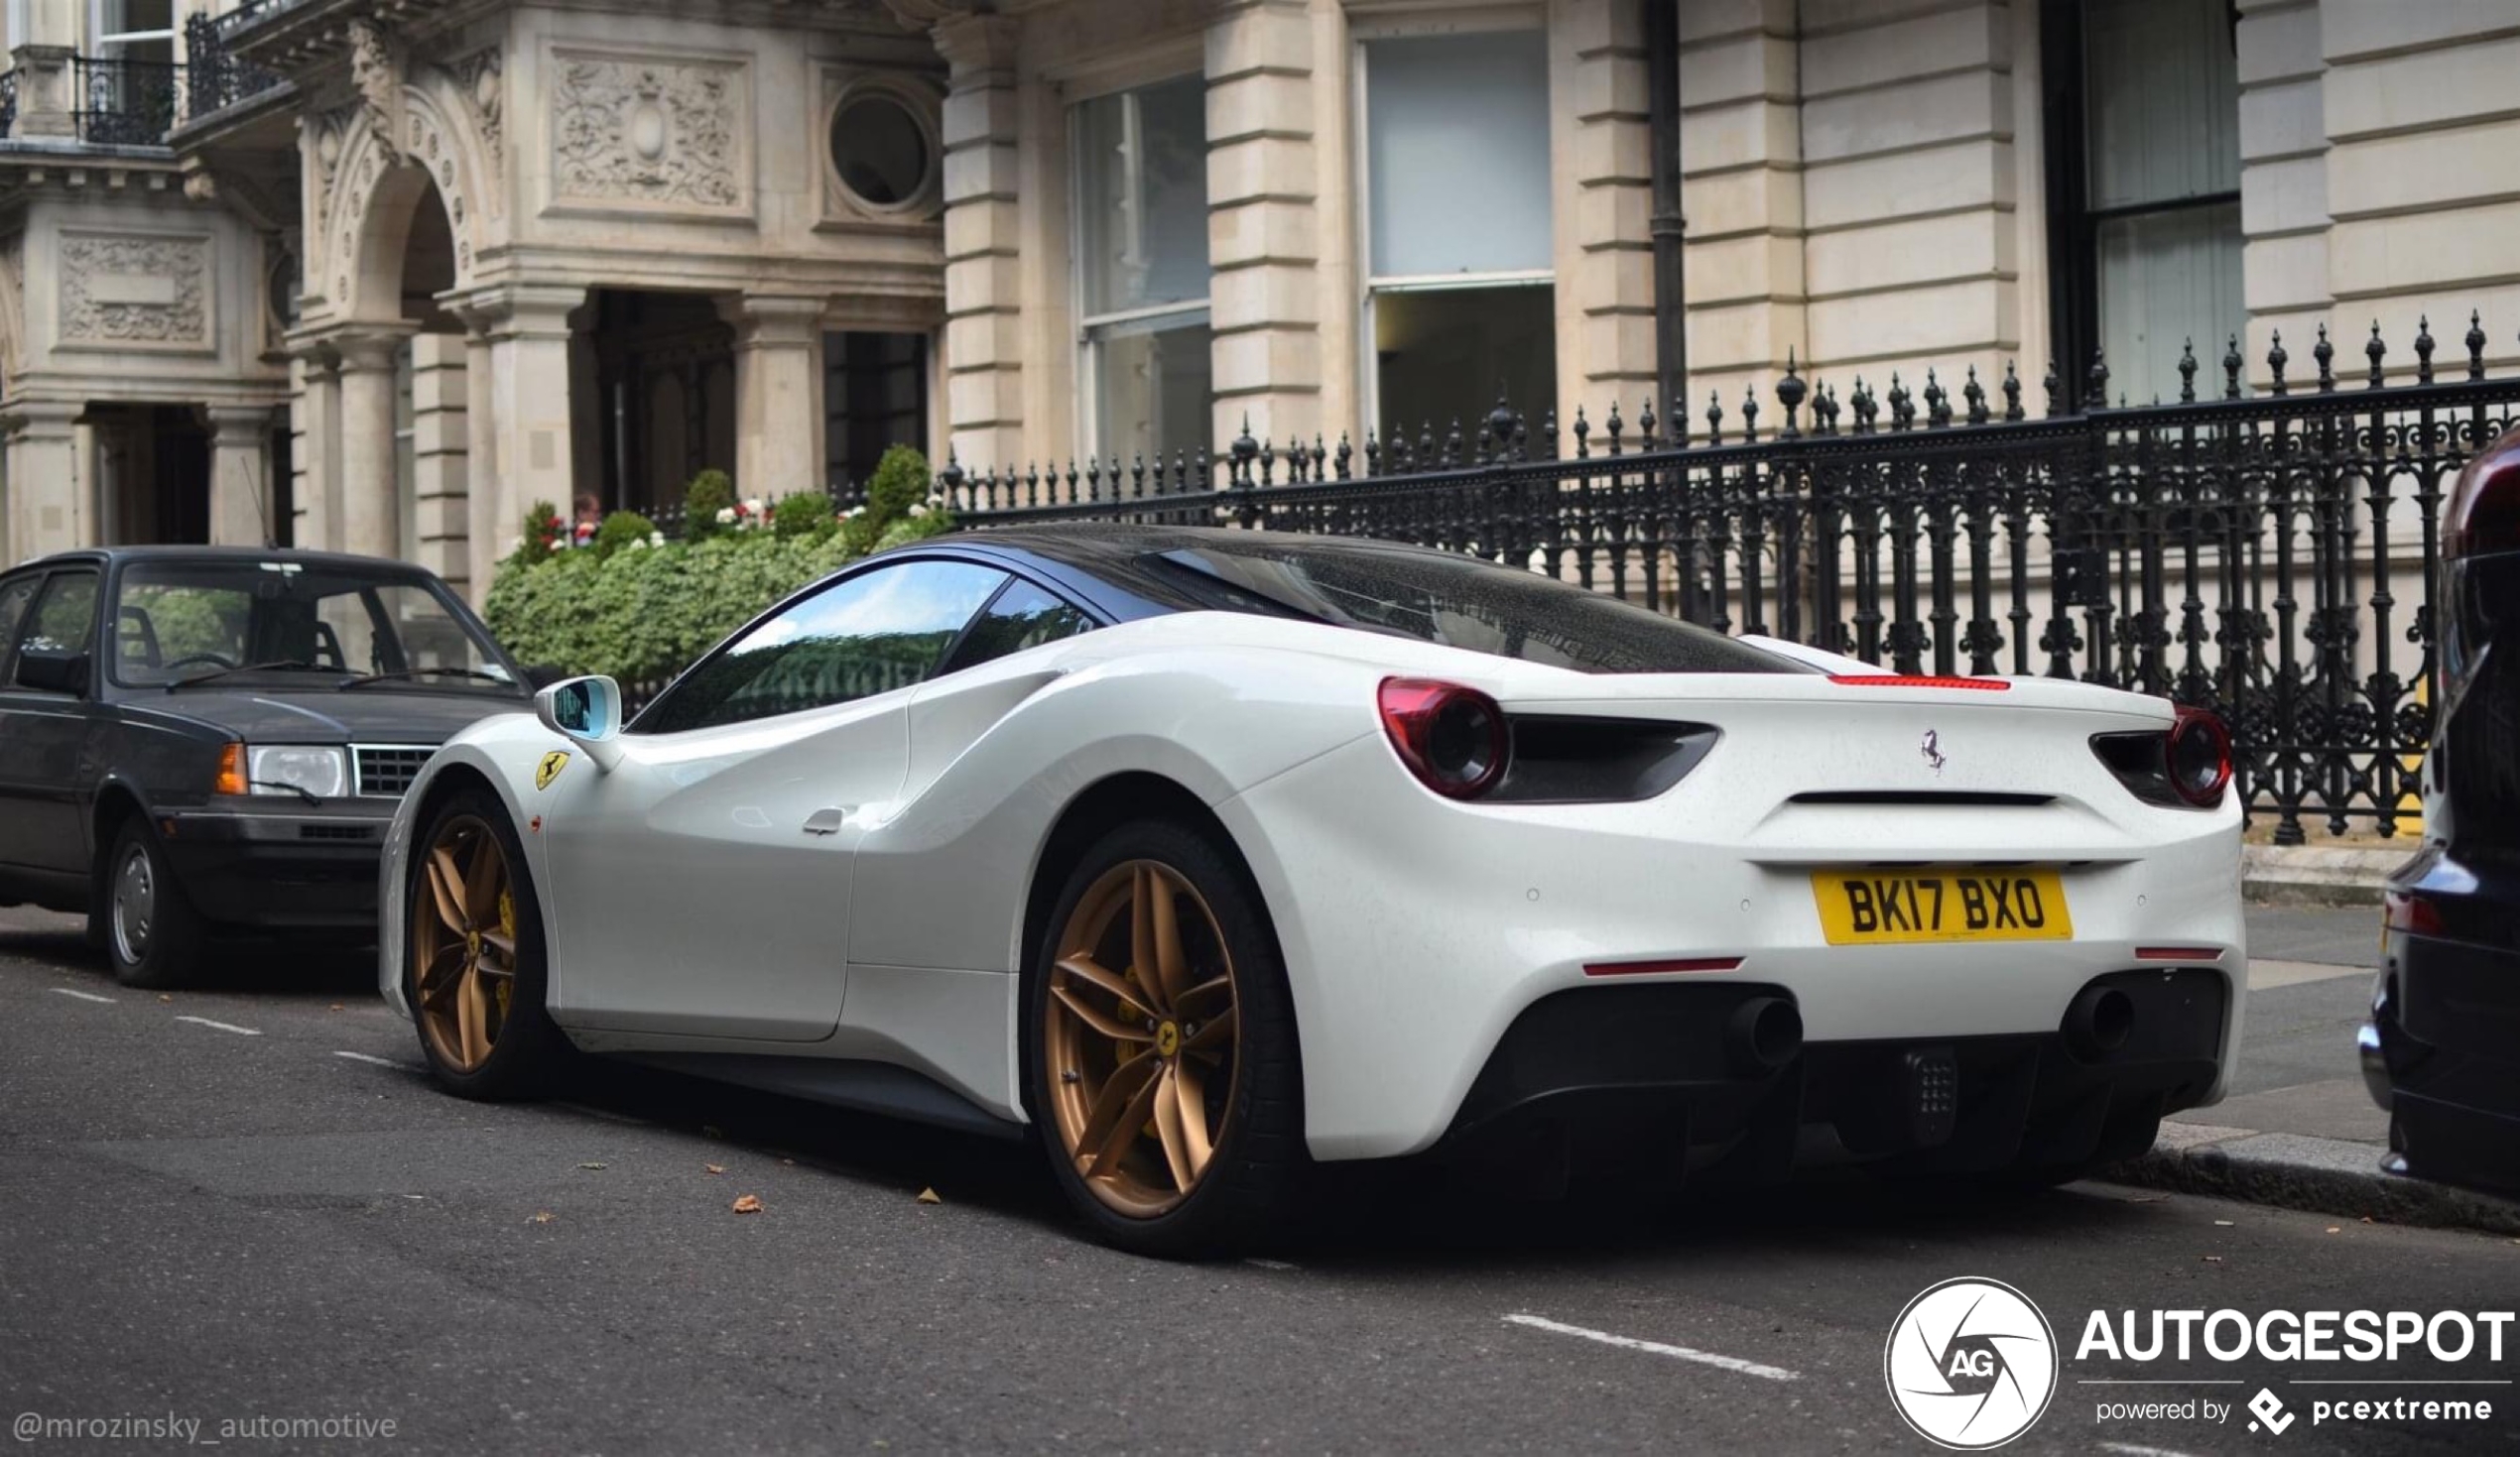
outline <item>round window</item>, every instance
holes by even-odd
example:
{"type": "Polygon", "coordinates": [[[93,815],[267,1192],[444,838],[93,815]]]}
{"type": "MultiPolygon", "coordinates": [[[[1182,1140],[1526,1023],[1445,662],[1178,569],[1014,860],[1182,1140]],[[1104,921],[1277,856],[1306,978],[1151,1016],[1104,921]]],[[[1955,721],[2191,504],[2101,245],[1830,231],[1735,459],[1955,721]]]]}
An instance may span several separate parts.
{"type": "Polygon", "coordinates": [[[904,101],[885,92],[868,92],[848,100],[834,115],[829,143],[832,159],[842,182],[861,200],[880,206],[898,205],[914,198],[925,188],[930,163],[930,148],[926,132],[904,101]]]}

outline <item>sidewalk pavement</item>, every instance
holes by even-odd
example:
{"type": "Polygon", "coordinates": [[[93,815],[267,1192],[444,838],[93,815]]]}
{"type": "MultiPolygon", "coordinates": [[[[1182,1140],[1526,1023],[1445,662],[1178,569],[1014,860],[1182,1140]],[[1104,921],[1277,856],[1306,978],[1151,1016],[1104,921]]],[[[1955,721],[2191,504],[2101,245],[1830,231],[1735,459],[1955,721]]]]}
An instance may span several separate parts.
{"type": "Polygon", "coordinates": [[[2248,914],[2250,994],[2237,1064],[2224,1102],[2166,1123],[2152,1153],[2113,1169],[2107,1177],[2120,1181],[2401,1223],[2470,1228],[2520,1236],[2520,1203],[2383,1172],[2389,1119],[2372,1102],[2359,1070],[2353,1032],[2366,1017],[2379,928],[2377,909],[2252,905],[2248,914]]]}

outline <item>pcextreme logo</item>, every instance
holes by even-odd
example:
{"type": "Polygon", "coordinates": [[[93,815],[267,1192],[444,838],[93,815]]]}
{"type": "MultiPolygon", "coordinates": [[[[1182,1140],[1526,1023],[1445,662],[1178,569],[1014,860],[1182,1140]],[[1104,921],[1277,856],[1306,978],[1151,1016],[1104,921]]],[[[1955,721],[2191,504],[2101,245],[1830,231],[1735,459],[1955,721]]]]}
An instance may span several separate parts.
{"type": "Polygon", "coordinates": [[[1885,1347],[1885,1380],[1893,1403],[1910,1426],[1933,1443],[1956,1450],[1985,1450],[2009,1443],[2039,1421],[2056,1394],[2061,1370],[2058,1343],[2044,1313],[2018,1289],[1994,1279],[1970,1276],[1944,1280],[1916,1295],[1898,1315],[1885,1347]]]}

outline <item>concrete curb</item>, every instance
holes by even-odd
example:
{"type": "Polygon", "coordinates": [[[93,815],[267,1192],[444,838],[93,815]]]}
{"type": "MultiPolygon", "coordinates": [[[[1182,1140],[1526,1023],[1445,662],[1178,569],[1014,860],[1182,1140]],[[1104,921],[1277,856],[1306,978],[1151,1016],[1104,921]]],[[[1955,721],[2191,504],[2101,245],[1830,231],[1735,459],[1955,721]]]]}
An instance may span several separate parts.
{"type": "Polygon", "coordinates": [[[2386,879],[2416,851],[2414,843],[2400,847],[2376,848],[2253,845],[2242,846],[2243,895],[2255,903],[2277,905],[2345,906],[2379,906],[2386,879]]]}
{"type": "Polygon", "coordinates": [[[2165,1122],[2160,1139],[2150,1153],[2106,1170],[2100,1177],[2125,1183],[2405,1225],[2473,1230],[2520,1237],[2520,1202],[2383,1171],[2379,1163],[2385,1151],[2371,1144],[2165,1122]]]}

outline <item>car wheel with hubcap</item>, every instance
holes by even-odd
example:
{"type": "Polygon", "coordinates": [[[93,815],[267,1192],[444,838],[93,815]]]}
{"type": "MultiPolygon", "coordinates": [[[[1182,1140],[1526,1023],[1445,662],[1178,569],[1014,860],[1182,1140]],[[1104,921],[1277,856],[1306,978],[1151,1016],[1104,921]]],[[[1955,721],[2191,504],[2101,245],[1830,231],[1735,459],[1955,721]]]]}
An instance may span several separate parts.
{"type": "Polygon", "coordinates": [[[522,852],[501,805],[476,789],[454,795],[432,814],[415,842],[406,877],[406,990],[426,1059],[437,1082],[457,1095],[488,1100],[533,1096],[549,1090],[569,1054],[568,1043],[547,1013],[545,963],[540,919],[522,852]]]}
{"type": "Polygon", "coordinates": [[[1142,821],[1109,833],[1075,865],[1050,918],[1026,998],[1032,1110],[1060,1183],[1088,1223],[1110,1244],[1142,1253],[1186,1258],[1224,1253],[1273,1228],[1292,1203],[1305,1161],[1295,1022],[1273,931],[1243,868],[1203,834],[1170,821],[1142,821]]]}
{"type": "Polygon", "coordinates": [[[208,940],[207,925],[168,867],[165,854],[145,819],[135,816],[125,819],[112,842],[105,863],[101,902],[90,911],[90,939],[100,941],[120,984],[137,989],[160,990],[187,985],[198,971],[208,940]]]}

